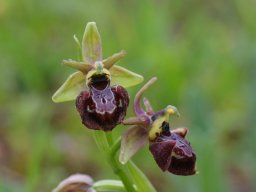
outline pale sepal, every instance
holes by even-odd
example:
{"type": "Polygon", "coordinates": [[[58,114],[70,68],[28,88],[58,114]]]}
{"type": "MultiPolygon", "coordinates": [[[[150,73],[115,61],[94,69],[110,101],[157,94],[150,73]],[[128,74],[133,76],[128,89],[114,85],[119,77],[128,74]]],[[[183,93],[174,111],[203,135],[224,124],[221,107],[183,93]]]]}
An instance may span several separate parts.
{"type": "Polygon", "coordinates": [[[83,37],[82,42],[82,53],[83,61],[86,63],[90,64],[94,64],[96,60],[97,61],[101,61],[102,59],[102,51],[101,38],[99,33],[95,22],[89,22],[86,26],[83,37]]]}
{"type": "Polygon", "coordinates": [[[148,139],[147,130],[144,128],[136,125],[126,130],[122,137],[121,144],[119,159],[119,161],[123,164],[127,163],[128,160],[134,155],[148,142],[148,139]]]}
{"type": "Polygon", "coordinates": [[[140,75],[131,71],[120,66],[115,65],[109,69],[111,76],[111,85],[120,85],[124,87],[125,88],[130,87],[136,85],[140,83],[144,80],[143,76],[140,75]]]}
{"type": "Polygon", "coordinates": [[[90,64],[84,63],[86,62],[81,62],[70,59],[66,60],[64,60],[62,61],[63,65],[65,65],[72,68],[76,69],[84,73],[85,74],[93,68],[94,67],[90,64]]]}
{"type": "Polygon", "coordinates": [[[85,76],[82,72],[78,71],[80,72],[76,72],[70,75],[61,87],[56,91],[52,97],[52,100],[57,103],[62,102],[68,101],[75,100],[78,95],[79,95],[81,91],[86,90],[87,87],[86,86],[85,76]]]}

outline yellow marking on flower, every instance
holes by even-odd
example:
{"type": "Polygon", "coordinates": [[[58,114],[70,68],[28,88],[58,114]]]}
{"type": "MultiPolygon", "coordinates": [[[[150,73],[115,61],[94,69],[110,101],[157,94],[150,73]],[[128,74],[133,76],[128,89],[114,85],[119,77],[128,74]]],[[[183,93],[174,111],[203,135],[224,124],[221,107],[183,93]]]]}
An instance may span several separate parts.
{"type": "Polygon", "coordinates": [[[179,113],[176,107],[169,105],[168,105],[163,112],[163,114],[159,115],[153,122],[150,128],[149,133],[149,140],[152,141],[156,139],[162,132],[162,126],[163,122],[169,122],[169,119],[170,115],[175,115],[179,116],[179,113]]]}

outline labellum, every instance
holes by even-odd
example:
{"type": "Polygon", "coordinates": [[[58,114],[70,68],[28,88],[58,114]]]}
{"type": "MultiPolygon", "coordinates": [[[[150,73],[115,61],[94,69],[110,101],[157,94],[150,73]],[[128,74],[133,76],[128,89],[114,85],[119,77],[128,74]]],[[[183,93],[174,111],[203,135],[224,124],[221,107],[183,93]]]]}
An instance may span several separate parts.
{"type": "Polygon", "coordinates": [[[109,74],[105,73],[100,74],[95,74],[88,78],[88,84],[89,90],[82,91],[76,100],[76,105],[77,109],[80,114],[83,124],[87,127],[91,129],[99,130],[110,131],[118,124],[124,119],[129,102],[129,97],[127,92],[121,85],[110,86],[110,80],[109,74]]]}
{"type": "Polygon", "coordinates": [[[170,115],[175,115],[179,116],[179,113],[176,107],[169,105],[165,108],[157,112],[154,111],[149,101],[145,97],[143,101],[146,110],[144,110],[140,104],[142,95],[156,80],[156,78],[153,78],[145,84],[138,92],[135,97],[134,102],[134,111],[136,116],[124,120],[122,123],[126,125],[133,125],[133,127],[127,130],[123,136],[121,150],[120,154],[119,159],[121,163],[125,163],[141,148],[147,143],[149,142],[149,148],[158,166],[164,171],[168,171],[174,174],[179,175],[194,175],[196,172],[195,168],[196,160],[196,156],[192,149],[190,144],[185,138],[188,131],[186,128],[178,128],[170,131],[169,122],[168,124],[170,115]]]}
{"type": "Polygon", "coordinates": [[[171,130],[173,131],[167,130],[169,127],[169,125],[166,121],[163,124],[163,131],[160,136],[155,139],[155,141],[151,142],[149,148],[156,162],[160,168],[164,171],[168,171],[174,174],[179,175],[193,175],[196,173],[195,169],[196,157],[195,153],[194,153],[190,144],[186,139],[185,141],[185,136],[187,132],[187,128],[182,128],[171,130]]]}

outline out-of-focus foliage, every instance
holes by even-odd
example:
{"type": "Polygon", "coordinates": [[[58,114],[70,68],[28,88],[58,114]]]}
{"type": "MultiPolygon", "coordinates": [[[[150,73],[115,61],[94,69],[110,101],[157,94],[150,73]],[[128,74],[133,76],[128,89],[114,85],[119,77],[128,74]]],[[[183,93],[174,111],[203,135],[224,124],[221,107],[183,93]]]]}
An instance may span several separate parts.
{"type": "MultiPolygon", "coordinates": [[[[63,0],[0,0],[0,173],[0,192],[7,192],[41,192],[50,191],[62,180],[73,173],[79,172],[91,175],[95,180],[107,178],[112,179],[116,178],[98,151],[92,139],[90,130],[84,128],[75,109],[74,102],[59,104],[52,103],[51,96],[73,70],[60,65],[62,59],[77,58],[76,46],[72,38],[75,33],[81,40],[85,25],[88,21],[95,21],[101,34],[103,45],[104,58],[122,49],[126,50],[128,54],[119,64],[143,75],[146,80],[153,76],[158,76],[158,81],[146,94],[156,109],[160,109],[169,104],[176,105],[181,114],[181,118],[171,120],[172,127],[187,126],[190,130],[188,137],[198,157],[198,175],[190,177],[181,177],[161,172],[155,163],[147,147],[135,156],[134,160],[149,177],[158,190],[163,192],[176,191],[205,192],[228,191],[237,192],[244,191],[248,192],[256,190],[255,182],[256,178],[256,120],[255,116],[256,112],[255,98],[256,92],[256,0],[215,1],[197,0],[192,1],[146,0],[134,1],[114,0],[110,1],[84,0],[71,1],[63,0]]],[[[129,89],[132,99],[139,86],[129,89]]],[[[124,126],[114,131],[116,135],[124,131],[124,126]]],[[[131,109],[128,115],[132,114],[131,109]]]]}

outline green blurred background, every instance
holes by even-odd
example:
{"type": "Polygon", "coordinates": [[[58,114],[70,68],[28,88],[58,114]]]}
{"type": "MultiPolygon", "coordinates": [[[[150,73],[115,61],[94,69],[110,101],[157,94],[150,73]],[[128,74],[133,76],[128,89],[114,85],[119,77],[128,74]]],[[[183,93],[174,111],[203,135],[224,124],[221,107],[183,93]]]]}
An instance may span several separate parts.
{"type": "MultiPolygon", "coordinates": [[[[0,192],[42,192],[49,191],[70,174],[78,172],[89,174],[96,180],[116,177],[102,157],[95,145],[90,130],[84,128],[75,107],[74,102],[55,104],[51,101],[51,96],[73,70],[60,64],[63,59],[71,58],[76,59],[76,46],[72,37],[74,33],[81,39],[86,23],[95,20],[102,37],[104,58],[124,48],[128,54],[119,64],[138,73],[143,74],[146,80],[154,76],[158,76],[158,81],[146,94],[157,111],[169,104],[177,106],[181,114],[180,118],[171,118],[172,127],[187,126],[190,130],[188,137],[197,155],[198,176],[183,177],[161,172],[155,163],[147,147],[138,153],[133,159],[149,178],[160,192],[209,192],[224,191],[245,192],[256,191],[256,140],[255,121],[256,107],[255,102],[256,94],[256,0],[237,0],[231,1],[189,0],[185,1],[155,0],[126,1],[122,0],[100,1],[34,0],[0,0],[0,149],[0,192]]],[[[140,86],[128,89],[132,99],[140,86]]],[[[113,132],[117,135],[124,131],[125,127],[119,127],[113,132]]],[[[128,116],[133,115],[130,108],[128,116]]]]}

